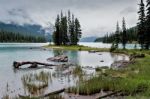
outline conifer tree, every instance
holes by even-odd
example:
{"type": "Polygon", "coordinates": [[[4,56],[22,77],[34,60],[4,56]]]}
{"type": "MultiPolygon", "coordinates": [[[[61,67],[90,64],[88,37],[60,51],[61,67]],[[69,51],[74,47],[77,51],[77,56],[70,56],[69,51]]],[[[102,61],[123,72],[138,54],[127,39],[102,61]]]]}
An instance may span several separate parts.
{"type": "Polygon", "coordinates": [[[77,42],[78,44],[80,37],[81,39],[81,28],[79,20],[76,18],[75,21],[75,45],[77,45],[77,42]]]}
{"type": "Polygon", "coordinates": [[[67,32],[69,39],[68,37],[69,41],[69,44],[71,44],[70,36],[71,34],[71,13],[69,9],[68,12],[68,21],[67,19],[68,23],[68,34],[67,32]]]}
{"type": "Polygon", "coordinates": [[[127,48],[126,47],[127,39],[126,29],[126,25],[125,18],[123,16],[122,25],[122,41],[123,49],[127,48]]]}
{"type": "Polygon", "coordinates": [[[146,26],[145,39],[145,49],[149,49],[150,45],[150,0],[147,0],[147,11],[146,22],[146,26]]]}
{"type": "Polygon", "coordinates": [[[60,45],[61,44],[60,37],[60,19],[58,14],[57,17],[55,24],[55,30],[53,34],[53,40],[56,45],[60,45]]]}
{"type": "Polygon", "coordinates": [[[63,16],[64,18],[63,13],[61,10],[60,19],[60,27],[59,25],[60,30],[59,37],[60,45],[64,44],[63,43],[64,32],[63,31],[63,25],[62,27],[63,23],[62,20],[63,22],[63,16]]]}
{"type": "Polygon", "coordinates": [[[138,14],[139,14],[139,20],[138,18],[139,22],[137,23],[138,29],[138,41],[141,46],[141,49],[145,48],[144,47],[144,42],[145,28],[145,6],[143,2],[143,0],[140,1],[142,2],[138,5],[140,6],[138,14]]]}
{"type": "Polygon", "coordinates": [[[63,18],[62,16],[61,23],[61,30],[62,38],[62,42],[64,45],[68,44],[69,41],[67,33],[68,29],[67,22],[67,17],[65,15],[63,18]]]}
{"type": "Polygon", "coordinates": [[[71,26],[70,35],[71,45],[74,45],[75,43],[75,36],[74,23],[74,15],[72,13],[72,17],[71,26]]]}
{"type": "Polygon", "coordinates": [[[118,48],[118,46],[120,39],[119,35],[120,33],[119,23],[117,22],[116,28],[115,39],[115,47],[118,48]]]}

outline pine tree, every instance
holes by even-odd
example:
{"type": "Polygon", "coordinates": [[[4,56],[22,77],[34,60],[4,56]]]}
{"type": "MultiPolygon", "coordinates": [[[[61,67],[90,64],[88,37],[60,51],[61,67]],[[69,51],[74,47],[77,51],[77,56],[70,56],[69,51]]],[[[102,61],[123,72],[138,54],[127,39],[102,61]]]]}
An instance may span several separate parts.
{"type": "Polygon", "coordinates": [[[141,49],[145,48],[144,47],[144,41],[145,27],[145,7],[143,6],[145,6],[143,2],[143,0],[140,1],[142,2],[138,5],[140,6],[138,14],[139,14],[139,20],[138,18],[139,22],[137,23],[138,29],[138,41],[141,46],[141,49]]]}
{"type": "Polygon", "coordinates": [[[74,45],[75,43],[75,34],[74,31],[75,33],[74,26],[75,28],[74,24],[75,26],[74,19],[74,15],[72,13],[72,17],[71,26],[70,35],[71,45],[74,45]]]}
{"type": "Polygon", "coordinates": [[[63,13],[61,10],[60,19],[60,27],[59,25],[60,30],[59,37],[60,45],[64,44],[63,43],[64,32],[63,31],[63,25],[62,27],[63,23],[62,20],[63,22],[63,16],[64,18],[63,13]]]}
{"type": "Polygon", "coordinates": [[[147,11],[146,22],[146,26],[145,39],[145,49],[149,49],[150,45],[150,0],[147,0],[147,11]]]}
{"type": "Polygon", "coordinates": [[[127,41],[126,26],[125,18],[123,16],[122,27],[122,41],[123,49],[125,49],[127,41]]]}
{"type": "Polygon", "coordinates": [[[55,30],[53,34],[53,40],[56,45],[60,45],[61,44],[60,37],[60,19],[58,14],[57,17],[55,24],[55,30]]]}
{"type": "Polygon", "coordinates": [[[79,41],[81,37],[82,32],[81,34],[81,28],[79,20],[76,18],[75,21],[75,39],[74,37],[75,41],[75,44],[76,46],[79,41]]]}
{"type": "Polygon", "coordinates": [[[120,33],[119,23],[117,22],[116,28],[115,39],[115,47],[118,48],[118,46],[120,39],[119,35],[120,33]]]}
{"type": "Polygon", "coordinates": [[[62,42],[64,45],[68,44],[69,41],[67,33],[68,29],[67,22],[67,17],[65,15],[63,18],[62,16],[61,23],[61,30],[62,38],[62,42]]]}
{"type": "Polygon", "coordinates": [[[71,13],[69,9],[68,12],[68,21],[67,19],[68,23],[68,34],[67,32],[69,39],[68,37],[69,41],[69,44],[71,44],[70,36],[71,34],[71,13]]]}

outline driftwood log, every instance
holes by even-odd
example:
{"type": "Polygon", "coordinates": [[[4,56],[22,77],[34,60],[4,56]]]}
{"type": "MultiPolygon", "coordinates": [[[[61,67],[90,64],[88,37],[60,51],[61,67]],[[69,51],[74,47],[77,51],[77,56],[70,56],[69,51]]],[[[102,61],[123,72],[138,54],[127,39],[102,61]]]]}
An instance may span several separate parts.
{"type": "Polygon", "coordinates": [[[28,61],[24,62],[18,62],[14,61],[13,63],[13,67],[16,68],[18,68],[24,65],[30,65],[29,69],[30,68],[37,68],[39,66],[37,65],[50,66],[56,66],[56,65],[45,63],[37,62],[33,61],[35,62],[28,61]]]}

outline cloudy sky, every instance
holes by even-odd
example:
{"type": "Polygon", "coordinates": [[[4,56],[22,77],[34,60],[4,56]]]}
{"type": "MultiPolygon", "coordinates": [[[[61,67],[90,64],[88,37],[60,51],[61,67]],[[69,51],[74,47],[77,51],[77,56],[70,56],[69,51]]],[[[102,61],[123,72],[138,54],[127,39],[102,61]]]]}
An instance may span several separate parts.
{"type": "Polygon", "coordinates": [[[126,17],[127,27],[131,27],[136,25],[137,19],[138,18],[137,14],[138,8],[138,4],[140,0],[0,0],[0,21],[2,21],[8,23],[13,21],[14,22],[20,24],[28,23],[31,24],[39,24],[45,27],[50,23],[54,24],[55,18],[58,13],[62,10],[65,12],[69,9],[74,13],[76,17],[78,17],[81,23],[82,28],[84,37],[89,36],[102,36],[108,32],[111,32],[115,30],[115,26],[117,21],[119,21],[121,27],[121,23],[122,17],[126,17]]]}

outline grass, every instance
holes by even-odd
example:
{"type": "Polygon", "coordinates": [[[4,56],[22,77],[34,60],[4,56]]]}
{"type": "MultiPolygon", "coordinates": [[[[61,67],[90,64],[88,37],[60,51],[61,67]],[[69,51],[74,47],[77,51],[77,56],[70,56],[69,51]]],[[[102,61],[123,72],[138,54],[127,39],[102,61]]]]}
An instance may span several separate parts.
{"type": "Polygon", "coordinates": [[[73,46],[67,45],[69,46],[63,45],[59,46],[53,45],[49,45],[47,46],[43,46],[46,48],[58,49],[63,50],[71,50],[84,51],[89,51],[93,50],[98,51],[105,51],[105,52],[110,50],[106,48],[94,48],[85,46],[77,45],[71,45],[73,46]]]}
{"type": "Polygon", "coordinates": [[[49,73],[44,73],[46,72],[42,71],[39,73],[33,73],[25,75],[22,77],[22,81],[25,88],[28,89],[29,93],[34,94],[40,93],[39,92],[39,91],[47,87],[48,87],[49,75],[49,73]]]}
{"type": "MultiPolygon", "coordinates": [[[[92,78],[88,80],[86,80],[81,83],[76,87],[73,87],[71,91],[70,89],[70,92],[82,94],[80,95],[89,95],[93,94],[98,93],[102,90],[105,91],[122,91],[123,93],[123,95],[131,95],[131,97],[136,95],[143,96],[150,96],[150,51],[131,50],[118,50],[114,52],[117,53],[121,53],[130,54],[128,55],[135,53],[141,53],[146,54],[146,57],[144,58],[138,58],[136,59],[134,64],[130,64],[129,66],[124,69],[119,70],[107,69],[105,73],[99,73],[99,75],[92,78]],[[79,92],[76,91],[79,90],[79,92]]],[[[97,72],[101,72],[101,68],[97,68],[97,72]]]]}

